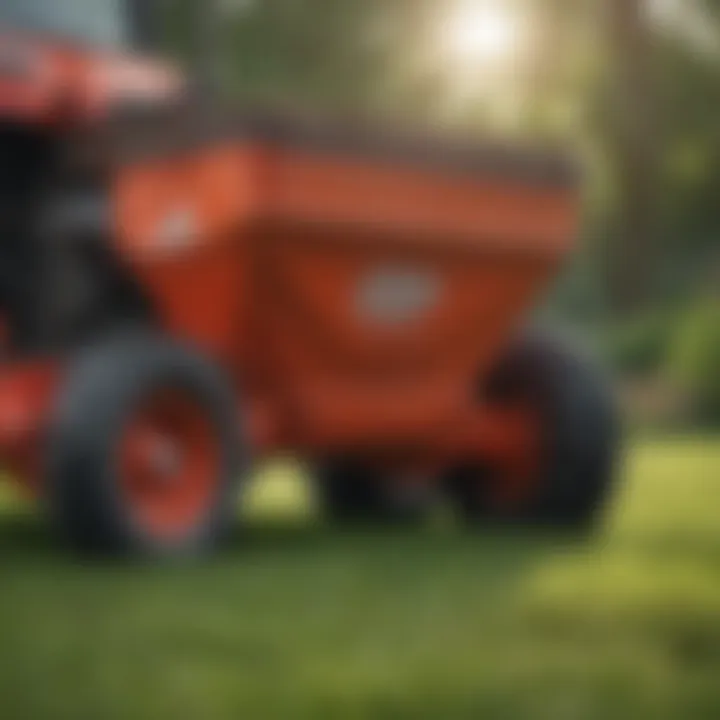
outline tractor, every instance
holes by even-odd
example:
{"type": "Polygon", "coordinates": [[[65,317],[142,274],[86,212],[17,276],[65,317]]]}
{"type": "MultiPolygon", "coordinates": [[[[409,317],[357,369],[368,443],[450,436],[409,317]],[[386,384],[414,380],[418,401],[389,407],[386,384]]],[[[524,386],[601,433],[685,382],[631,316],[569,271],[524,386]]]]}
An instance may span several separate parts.
{"type": "Polygon", "coordinates": [[[544,525],[588,529],[599,516],[612,487],[617,442],[612,397],[591,361],[553,333],[529,328],[528,318],[570,253],[579,230],[581,177],[571,158],[553,149],[442,137],[434,133],[230,106],[163,56],[155,4],[146,0],[1,0],[0,13],[0,457],[9,477],[39,502],[64,542],[82,554],[181,559],[209,552],[225,538],[236,517],[246,479],[256,463],[286,452],[305,462],[327,516],[340,524],[418,522],[442,502],[469,524],[544,525]]]}

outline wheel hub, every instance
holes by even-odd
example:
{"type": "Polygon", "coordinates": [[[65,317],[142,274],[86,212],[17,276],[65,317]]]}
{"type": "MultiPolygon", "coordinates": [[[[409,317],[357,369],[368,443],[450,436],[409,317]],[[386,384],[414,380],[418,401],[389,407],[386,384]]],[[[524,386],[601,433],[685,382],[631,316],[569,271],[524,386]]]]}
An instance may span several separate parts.
{"type": "Polygon", "coordinates": [[[183,534],[196,525],[199,519],[205,516],[214,497],[220,466],[219,444],[211,423],[200,406],[184,395],[164,394],[155,397],[138,409],[129,423],[120,450],[120,481],[132,511],[141,524],[154,534],[165,537],[183,534]]]}

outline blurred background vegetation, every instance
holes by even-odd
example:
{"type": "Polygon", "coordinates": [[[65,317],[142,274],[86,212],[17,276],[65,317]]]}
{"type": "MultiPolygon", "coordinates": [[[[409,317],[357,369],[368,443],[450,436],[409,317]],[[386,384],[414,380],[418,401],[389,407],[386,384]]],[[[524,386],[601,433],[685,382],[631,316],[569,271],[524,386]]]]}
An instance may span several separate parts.
{"type": "Polygon", "coordinates": [[[182,55],[199,54],[228,92],[249,101],[435,128],[466,134],[514,136],[571,145],[585,165],[587,202],[582,246],[546,310],[552,319],[579,328],[597,347],[618,377],[629,416],[639,424],[679,428],[720,422],[720,0],[225,0],[215,21],[223,41],[202,49],[190,41],[195,24],[214,22],[204,10],[194,16],[194,1],[173,2],[169,20],[171,42],[182,55]]]}

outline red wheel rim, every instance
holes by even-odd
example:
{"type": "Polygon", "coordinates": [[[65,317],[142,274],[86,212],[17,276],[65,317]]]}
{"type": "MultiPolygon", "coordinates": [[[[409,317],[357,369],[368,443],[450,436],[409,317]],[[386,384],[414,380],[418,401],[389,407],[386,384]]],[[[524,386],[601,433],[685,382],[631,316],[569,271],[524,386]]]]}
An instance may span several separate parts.
{"type": "Polygon", "coordinates": [[[129,507],[134,521],[147,533],[160,539],[171,540],[188,535],[201,524],[211,510],[220,479],[221,453],[219,440],[206,410],[190,394],[173,391],[162,391],[154,394],[134,412],[126,427],[120,444],[119,461],[120,488],[129,507]]]}

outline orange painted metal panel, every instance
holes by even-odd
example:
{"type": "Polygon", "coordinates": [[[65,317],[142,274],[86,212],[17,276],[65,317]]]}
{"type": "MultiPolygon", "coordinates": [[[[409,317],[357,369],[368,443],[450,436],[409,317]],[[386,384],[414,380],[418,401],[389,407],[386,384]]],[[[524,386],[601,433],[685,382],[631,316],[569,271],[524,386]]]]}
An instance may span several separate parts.
{"type": "Polygon", "coordinates": [[[184,81],[180,73],[172,66],[156,59],[140,58],[94,48],[86,48],[39,33],[27,33],[0,27],[0,54],[7,71],[0,74],[0,113],[4,118],[29,123],[74,125],[93,122],[107,115],[118,102],[139,101],[163,102],[178,96],[184,88],[184,81]]]}
{"type": "Polygon", "coordinates": [[[526,182],[521,178],[494,177],[490,168],[486,177],[428,169],[389,166],[364,160],[290,152],[276,154],[271,173],[273,193],[267,199],[266,214],[271,218],[320,224],[350,224],[375,232],[392,231],[396,243],[407,237],[413,246],[420,244],[474,248],[518,249],[524,251],[561,252],[567,249],[574,235],[578,220],[578,200],[575,191],[570,188],[526,182]]]}
{"type": "Polygon", "coordinates": [[[251,173],[252,156],[246,149],[220,146],[196,154],[131,165],[117,175],[114,190],[114,209],[115,237],[121,255],[129,262],[153,301],[164,324],[169,330],[198,344],[221,357],[231,357],[243,332],[243,322],[248,304],[246,247],[239,241],[254,193],[251,173]]]}
{"type": "Polygon", "coordinates": [[[505,176],[498,178],[411,167],[398,167],[345,154],[310,153],[248,141],[218,144],[195,154],[133,163],[119,174],[115,190],[118,246],[151,293],[168,328],[223,357],[255,407],[263,407],[263,435],[293,448],[423,443],[465,413],[476,381],[495,359],[569,251],[578,223],[578,196],[574,187],[505,176]]]}
{"type": "Polygon", "coordinates": [[[556,261],[496,256],[413,252],[411,248],[391,251],[380,243],[363,244],[362,237],[340,243],[303,237],[279,239],[267,235],[264,244],[254,320],[259,326],[257,349],[266,386],[273,388],[288,417],[295,418],[296,431],[304,444],[348,443],[354,438],[370,442],[396,442],[400,434],[408,440],[433,432],[459,412],[472,396],[472,384],[491,363],[555,269],[556,261]],[[386,268],[397,273],[410,272],[436,283],[431,305],[413,318],[387,322],[362,308],[363,286],[386,268]]]}

